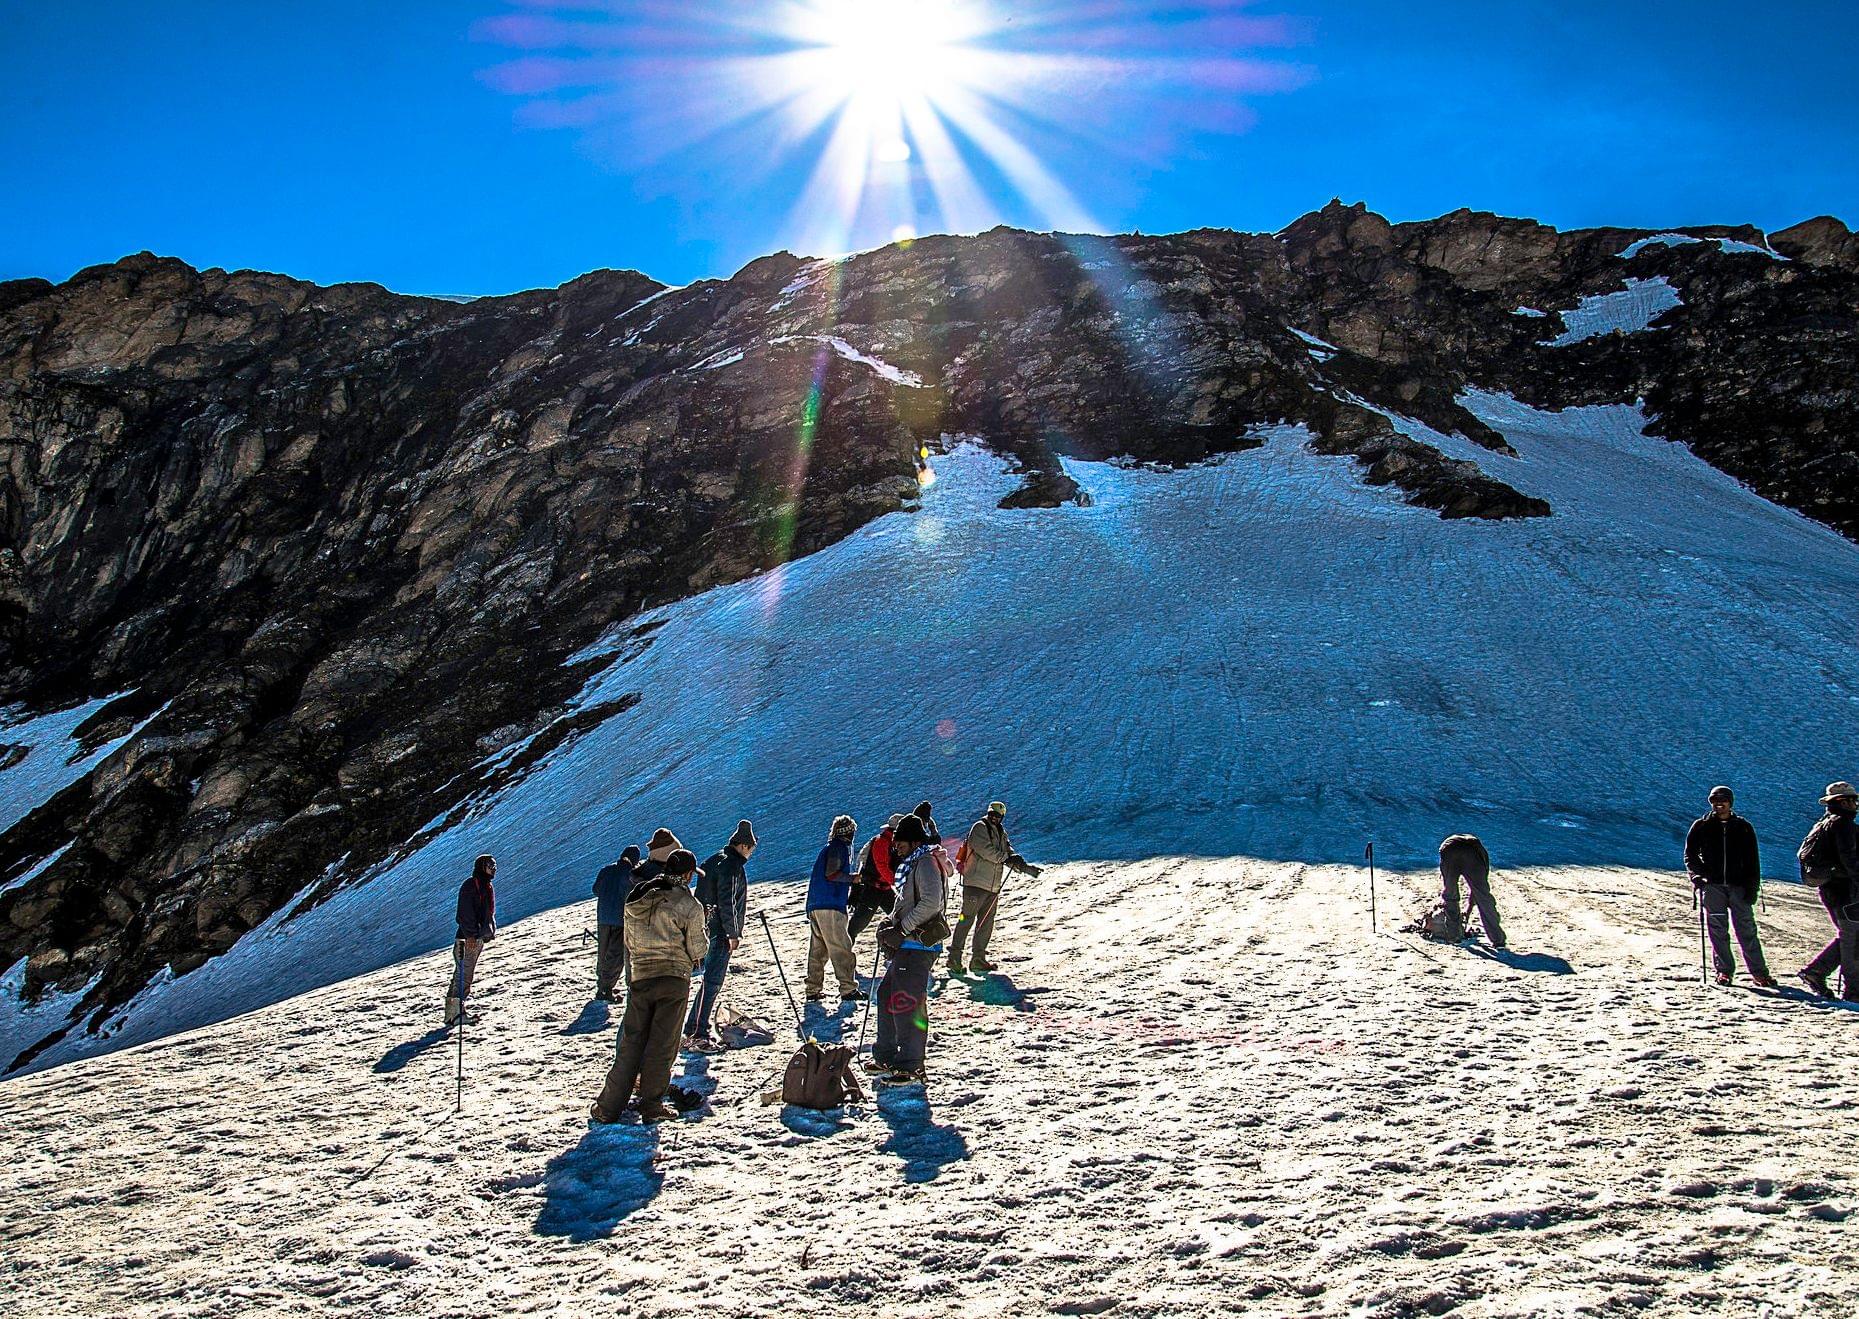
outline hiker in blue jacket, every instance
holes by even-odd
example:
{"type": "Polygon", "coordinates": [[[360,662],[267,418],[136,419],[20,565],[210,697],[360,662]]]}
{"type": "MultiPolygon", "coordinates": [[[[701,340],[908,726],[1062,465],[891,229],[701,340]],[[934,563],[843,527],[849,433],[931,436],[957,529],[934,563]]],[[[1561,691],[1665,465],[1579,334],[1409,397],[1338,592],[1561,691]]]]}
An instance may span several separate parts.
{"type": "Polygon", "coordinates": [[[831,960],[842,1002],[855,1003],[860,999],[850,935],[848,909],[854,877],[852,844],[856,834],[856,823],[851,816],[839,815],[833,820],[828,841],[816,858],[807,894],[806,909],[810,932],[805,989],[808,1000],[818,1000],[824,997],[824,977],[827,960],[831,960]]]}
{"type": "Polygon", "coordinates": [[[454,973],[445,1004],[445,1024],[450,1025],[465,1017],[464,1004],[469,995],[478,961],[484,946],[495,934],[495,897],[493,883],[496,865],[492,856],[485,854],[477,858],[471,875],[460,887],[456,908],[456,936],[454,946],[454,973]]]}
{"type": "Polygon", "coordinates": [[[706,910],[707,953],[702,964],[702,982],[683,1029],[688,1043],[698,1048],[713,1045],[712,1022],[733,952],[740,946],[746,915],[746,864],[758,844],[750,821],[741,819],[726,846],[703,863],[694,894],[706,910]]]}
{"type": "Polygon", "coordinates": [[[618,860],[600,870],[593,884],[592,891],[597,900],[597,1001],[616,1002],[616,989],[624,970],[624,943],[623,936],[624,906],[642,855],[638,846],[629,845],[622,852],[618,860]]]}

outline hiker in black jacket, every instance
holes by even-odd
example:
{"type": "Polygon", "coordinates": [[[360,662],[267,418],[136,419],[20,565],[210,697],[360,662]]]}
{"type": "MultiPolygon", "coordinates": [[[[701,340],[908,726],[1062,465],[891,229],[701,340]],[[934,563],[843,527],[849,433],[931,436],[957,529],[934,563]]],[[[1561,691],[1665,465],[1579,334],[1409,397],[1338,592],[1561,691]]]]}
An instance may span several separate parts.
{"type": "Polygon", "coordinates": [[[1836,937],[1796,975],[1820,997],[1832,997],[1828,978],[1837,966],[1843,975],[1842,997],[1849,1001],[1859,1000],[1859,826],[1854,823],[1859,810],[1859,791],[1846,781],[1829,784],[1820,801],[1827,811],[1803,842],[1800,852],[1803,878],[1818,887],[1820,897],[1835,925],[1836,937]]]}
{"type": "Polygon", "coordinates": [[[703,966],[703,977],[684,1026],[684,1035],[691,1043],[700,1047],[712,1043],[712,1021],[733,952],[739,947],[746,919],[746,863],[758,844],[750,820],[741,820],[726,846],[711,857],[700,870],[695,892],[697,899],[706,908],[706,930],[709,942],[703,966]]]}
{"type": "Polygon", "coordinates": [[[1732,923],[1752,981],[1764,989],[1777,987],[1766,965],[1754,911],[1761,880],[1757,838],[1752,825],[1734,811],[1734,797],[1731,788],[1719,785],[1708,793],[1709,811],[1690,826],[1685,845],[1685,864],[1705,915],[1717,985],[1731,985],[1735,967],[1729,936],[1732,923]]]}
{"type": "Polygon", "coordinates": [[[477,857],[471,876],[461,885],[456,904],[456,936],[454,946],[454,974],[445,1002],[444,1024],[450,1025],[466,1017],[464,1005],[469,996],[477,963],[485,945],[495,934],[495,898],[493,882],[496,866],[494,859],[488,854],[477,857]]]}

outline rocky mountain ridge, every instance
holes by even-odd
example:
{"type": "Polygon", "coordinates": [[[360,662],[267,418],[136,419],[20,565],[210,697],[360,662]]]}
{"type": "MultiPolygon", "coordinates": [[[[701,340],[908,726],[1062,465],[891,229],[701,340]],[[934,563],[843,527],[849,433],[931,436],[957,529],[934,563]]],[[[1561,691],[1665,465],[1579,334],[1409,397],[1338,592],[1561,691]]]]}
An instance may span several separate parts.
{"type": "Polygon", "coordinates": [[[596,272],[557,289],[461,303],[191,267],[143,254],[72,277],[0,286],[0,701],[36,710],[125,691],[78,730],[85,746],[134,735],[0,837],[0,967],[27,960],[22,993],[84,991],[71,1025],[92,1029],[158,975],[188,973],[266,921],[367,877],[625,703],[562,715],[568,698],[624,651],[570,663],[587,642],[649,605],[731,581],[828,544],[913,498],[918,452],[970,433],[1015,460],[1025,479],[1005,503],[1055,505],[1078,496],[1062,457],[1182,464],[1249,447],[1262,425],[1302,422],[1318,451],[1351,457],[1364,479],[1450,518],[1554,517],[1553,508],[1391,426],[1391,413],[1500,449],[1505,442],[1457,402],[1468,386],[1511,393],[1538,406],[1641,399],[1659,431],[1764,494],[1854,536],[1859,275],[1851,232],[1825,217],[1767,237],[1750,228],[1570,231],[1466,211],[1409,225],[1335,202],[1275,235],[1065,236],[998,230],[972,238],[932,237],[832,262],[771,255],[728,278],[671,290],[635,272],[596,272]],[[1577,321],[1608,298],[1664,289],[1671,299],[1646,333],[1584,332],[1577,321]]]}

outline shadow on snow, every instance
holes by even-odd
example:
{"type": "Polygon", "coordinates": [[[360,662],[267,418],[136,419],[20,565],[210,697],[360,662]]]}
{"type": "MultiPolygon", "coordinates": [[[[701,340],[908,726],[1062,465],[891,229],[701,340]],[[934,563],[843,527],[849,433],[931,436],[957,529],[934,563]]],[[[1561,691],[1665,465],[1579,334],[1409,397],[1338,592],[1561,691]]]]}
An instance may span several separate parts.
{"type": "Polygon", "coordinates": [[[875,1106],[890,1129],[890,1135],[879,1147],[881,1152],[897,1155],[904,1162],[904,1178],[907,1183],[932,1182],[948,1164],[967,1159],[969,1155],[966,1139],[958,1129],[934,1121],[925,1089],[920,1084],[879,1090],[875,1106]]]}
{"type": "Polygon", "coordinates": [[[535,1225],[536,1234],[586,1242],[610,1236],[622,1221],[651,1202],[662,1188],[665,1173],[658,1167],[659,1133],[655,1126],[617,1123],[591,1128],[574,1148],[550,1159],[543,1176],[544,1202],[535,1225]]]}
{"type": "Polygon", "coordinates": [[[441,1026],[436,1028],[417,1038],[395,1046],[389,1050],[377,1061],[372,1070],[377,1073],[397,1072],[426,1051],[446,1042],[451,1036],[450,1028],[441,1026]]]}

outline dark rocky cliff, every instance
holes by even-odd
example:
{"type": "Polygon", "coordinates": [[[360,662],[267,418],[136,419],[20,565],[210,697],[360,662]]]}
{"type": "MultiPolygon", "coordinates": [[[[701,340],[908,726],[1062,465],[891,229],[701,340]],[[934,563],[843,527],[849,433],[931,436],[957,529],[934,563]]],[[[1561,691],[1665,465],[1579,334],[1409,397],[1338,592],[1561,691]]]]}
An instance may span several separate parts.
{"type": "Polygon", "coordinates": [[[0,839],[0,885],[66,849],[29,881],[0,894],[0,969],[27,957],[26,994],[90,985],[77,1028],[131,997],[165,967],[184,975],[290,904],[310,904],[419,842],[422,827],[494,791],[611,709],[555,720],[590,669],[564,662],[605,628],[641,610],[823,547],[913,497],[916,450],[970,432],[1012,457],[1026,478],[1009,503],[1058,504],[1076,496],[1060,456],[1184,463],[1251,446],[1259,424],[1302,422],[1320,450],[1353,458],[1363,478],[1450,518],[1553,517],[1554,509],[1390,426],[1386,410],[1495,448],[1505,444],[1455,401],[1467,386],[1506,390],[1540,406],[1643,399],[1657,431],[1767,494],[1851,536],[1859,531],[1859,269],[1850,232],[1823,217],[1776,236],[1777,261],[1753,229],[1687,229],[1698,241],[1618,254],[1643,231],[1571,232],[1467,211],[1403,226],[1336,202],[1272,236],[1206,231],[1163,237],[1066,237],[997,230],[974,238],[930,238],[832,263],[772,255],[723,280],[670,291],[638,273],[601,271],[554,290],[460,303],[135,257],[72,278],[0,285],[0,702],[36,709],[127,690],[80,731],[93,746],[138,733],[0,839]],[[1516,308],[1560,309],[1631,278],[1665,278],[1683,298],[1651,331],[1546,346],[1563,324],[1516,308]],[[491,754],[546,726],[550,731],[509,764],[491,754]]]}

